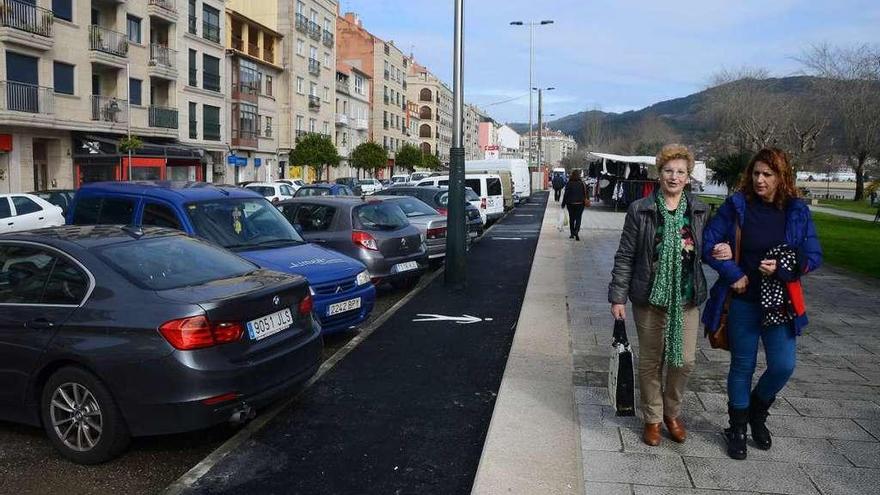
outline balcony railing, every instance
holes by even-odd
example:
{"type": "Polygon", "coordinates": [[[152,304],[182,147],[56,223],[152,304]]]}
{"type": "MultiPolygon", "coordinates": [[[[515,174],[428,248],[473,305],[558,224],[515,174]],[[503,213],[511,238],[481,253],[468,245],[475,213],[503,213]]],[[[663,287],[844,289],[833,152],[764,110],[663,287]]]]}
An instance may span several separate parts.
{"type": "Polygon", "coordinates": [[[255,57],[259,58],[260,52],[258,44],[249,42],[248,45],[248,54],[254,57],[255,57]]]}
{"type": "Polygon", "coordinates": [[[128,49],[128,40],[125,34],[96,25],[89,25],[89,34],[90,50],[98,51],[121,57],[127,57],[128,49]]]}
{"type": "Polygon", "coordinates": [[[172,13],[176,13],[177,12],[174,0],[149,0],[149,5],[157,6],[166,10],[172,13]]]}
{"type": "Polygon", "coordinates": [[[259,131],[253,130],[233,129],[231,138],[232,146],[236,146],[256,148],[258,144],[259,131]]]}
{"type": "Polygon", "coordinates": [[[320,63],[317,59],[311,58],[309,58],[309,63],[308,70],[310,74],[315,75],[319,75],[320,73],[320,63]]]}
{"type": "Polygon", "coordinates": [[[336,91],[348,94],[350,92],[349,85],[346,81],[337,81],[336,84],[336,91]]]}
{"type": "Polygon", "coordinates": [[[323,44],[329,47],[335,46],[334,45],[335,38],[334,34],[324,29],[323,34],[323,44]]]}
{"type": "Polygon", "coordinates": [[[321,101],[319,97],[315,95],[309,95],[309,109],[312,110],[316,110],[320,109],[321,103],[321,101]]]}
{"type": "Polygon", "coordinates": [[[368,124],[369,126],[367,119],[360,118],[358,119],[352,119],[352,122],[351,127],[357,130],[364,130],[368,129],[368,124]]]}
{"type": "Polygon", "coordinates": [[[205,122],[203,130],[203,139],[206,140],[219,141],[221,138],[221,126],[219,122],[214,123],[212,122],[205,122]]]}
{"type": "Polygon", "coordinates": [[[317,23],[313,21],[309,21],[309,35],[312,39],[317,40],[321,40],[322,30],[317,23]]]}
{"type": "Polygon", "coordinates": [[[189,15],[188,18],[188,32],[191,34],[196,35],[197,33],[197,17],[194,15],[189,15]]]}
{"type": "Polygon", "coordinates": [[[152,44],[150,46],[150,65],[157,66],[161,66],[169,68],[175,68],[176,51],[164,45],[152,44]]]}
{"type": "Polygon", "coordinates": [[[263,60],[264,60],[270,63],[275,63],[274,54],[274,48],[270,48],[267,46],[265,46],[263,52],[263,60]]]}
{"type": "Polygon", "coordinates": [[[303,14],[297,13],[295,17],[295,21],[296,29],[302,32],[307,34],[309,30],[309,21],[307,17],[303,14]]]}
{"type": "Polygon", "coordinates": [[[242,38],[233,36],[232,39],[232,48],[237,51],[244,52],[244,43],[242,38]]]}
{"type": "Polygon", "coordinates": [[[4,105],[3,110],[31,113],[38,114],[50,114],[54,113],[54,89],[24,83],[9,81],[0,81],[0,105],[4,105]]]}
{"type": "Polygon", "coordinates": [[[149,126],[161,128],[176,129],[178,128],[178,110],[175,108],[164,107],[152,105],[149,108],[149,126]]]}
{"type": "Polygon", "coordinates": [[[0,0],[0,23],[5,27],[10,27],[30,33],[46,37],[51,37],[54,18],[52,11],[18,0],[0,0]]]}
{"type": "Polygon", "coordinates": [[[128,104],[127,100],[117,98],[117,97],[97,95],[91,95],[91,120],[116,123],[127,122],[128,116],[128,104]]]}
{"type": "Polygon", "coordinates": [[[215,91],[220,91],[220,76],[221,75],[207,72],[203,72],[203,88],[208,90],[215,91]]]}
{"type": "Polygon", "coordinates": [[[202,35],[204,39],[218,43],[220,42],[220,26],[218,25],[203,21],[203,31],[202,35]]]}
{"type": "Polygon", "coordinates": [[[337,113],[336,116],[335,120],[336,124],[342,125],[344,126],[348,125],[349,121],[349,117],[345,114],[341,113],[337,113]]]}

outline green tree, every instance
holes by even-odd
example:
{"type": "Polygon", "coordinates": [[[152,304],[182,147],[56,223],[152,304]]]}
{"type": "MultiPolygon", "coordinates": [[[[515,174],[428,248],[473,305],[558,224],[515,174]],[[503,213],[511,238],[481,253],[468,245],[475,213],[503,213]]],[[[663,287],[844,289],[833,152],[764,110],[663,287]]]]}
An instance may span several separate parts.
{"type": "Polygon", "coordinates": [[[119,152],[124,154],[130,151],[133,153],[144,146],[144,142],[136,135],[131,135],[133,136],[123,138],[119,140],[118,146],[119,152]]]}
{"type": "Polygon", "coordinates": [[[710,181],[715,184],[727,186],[728,191],[728,195],[732,194],[739,183],[743,173],[747,167],[751,156],[749,152],[743,151],[727,154],[718,156],[710,160],[709,167],[714,173],[710,181]]]}
{"type": "Polygon", "coordinates": [[[444,168],[442,163],[438,157],[432,154],[427,154],[427,153],[423,155],[423,159],[422,166],[429,170],[436,171],[443,170],[444,168]]]}
{"type": "Polygon", "coordinates": [[[381,146],[373,142],[366,142],[359,145],[351,152],[350,161],[352,166],[360,170],[364,170],[373,174],[387,165],[388,158],[387,151],[381,146]]]}
{"type": "Polygon", "coordinates": [[[414,172],[415,168],[423,166],[423,156],[420,149],[410,144],[405,144],[398,149],[395,158],[395,166],[403,168],[410,173],[414,172]]]}
{"type": "Polygon", "coordinates": [[[321,177],[326,166],[329,174],[329,167],[334,167],[338,165],[340,160],[336,147],[328,136],[314,133],[309,133],[298,140],[296,146],[290,153],[290,164],[298,166],[308,166],[313,168],[317,177],[321,177]]]}

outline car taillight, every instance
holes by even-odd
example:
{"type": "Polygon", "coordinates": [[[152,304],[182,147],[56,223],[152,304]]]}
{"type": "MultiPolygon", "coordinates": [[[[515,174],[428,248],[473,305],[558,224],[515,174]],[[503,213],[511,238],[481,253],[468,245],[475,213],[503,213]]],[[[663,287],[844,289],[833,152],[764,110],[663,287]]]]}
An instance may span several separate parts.
{"type": "Polygon", "coordinates": [[[448,214],[448,210],[445,208],[436,208],[436,209],[440,214],[445,216],[448,214]]]}
{"type": "Polygon", "coordinates": [[[299,315],[303,316],[307,316],[312,312],[313,308],[313,299],[311,295],[306,295],[300,302],[298,306],[298,311],[299,315]]]}
{"type": "Polygon", "coordinates": [[[432,228],[427,230],[427,238],[431,239],[446,238],[447,227],[440,227],[438,228],[432,228]]]}
{"type": "Polygon", "coordinates": [[[368,232],[356,231],[352,231],[352,240],[355,244],[371,250],[378,250],[378,246],[376,240],[368,232]]]}
{"type": "Polygon", "coordinates": [[[481,198],[480,207],[482,209],[487,209],[487,198],[481,198]]]}
{"type": "Polygon", "coordinates": [[[231,322],[211,323],[205,315],[178,319],[166,322],[159,327],[159,331],[168,342],[178,350],[190,350],[208,347],[238,341],[243,333],[243,326],[237,322],[231,322]]]}

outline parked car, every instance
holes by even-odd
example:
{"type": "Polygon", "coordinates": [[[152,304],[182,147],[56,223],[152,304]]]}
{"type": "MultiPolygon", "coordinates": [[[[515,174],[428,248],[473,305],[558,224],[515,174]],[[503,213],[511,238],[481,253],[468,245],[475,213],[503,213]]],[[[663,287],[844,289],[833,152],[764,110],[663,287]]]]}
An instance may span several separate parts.
{"type": "Polygon", "coordinates": [[[419,228],[426,240],[428,252],[428,258],[434,262],[442,261],[446,254],[447,221],[446,217],[420,199],[410,196],[374,196],[374,198],[393,203],[400,207],[411,224],[419,228]]]}
{"type": "Polygon", "coordinates": [[[359,184],[359,179],[352,177],[342,177],[334,180],[335,184],[347,186],[354,194],[359,196],[363,194],[359,184]]]}
{"type": "Polygon", "coordinates": [[[358,182],[358,186],[360,189],[362,194],[368,194],[366,195],[374,194],[385,188],[378,179],[360,179],[358,182]]]}
{"type": "Polygon", "coordinates": [[[401,185],[405,184],[409,182],[409,177],[411,177],[407,174],[402,174],[404,175],[393,175],[390,180],[391,180],[391,185],[395,186],[397,185],[401,185]]]}
{"type": "Polygon", "coordinates": [[[273,203],[283,200],[292,198],[296,191],[289,185],[281,183],[262,183],[258,182],[249,184],[245,188],[256,192],[269,200],[273,203]]]}
{"type": "Polygon", "coordinates": [[[390,179],[379,179],[379,180],[383,187],[384,188],[390,187],[392,184],[390,179]]]}
{"type": "MultiPolygon", "coordinates": [[[[411,196],[419,199],[436,210],[442,215],[448,216],[448,188],[421,186],[400,186],[384,190],[382,196],[411,196]]],[[[483,223],[480,216],[480,211],[468,202],[465,202],[465,213],[467,220],[469,239],[477,238],[483,234],[483,223]]]]}
{"type": "Polygon", "coordinates": [[[325,196],[356,196],[352,189],[345,185],[320,183],[315,183],[300,188],[294,195],[295,198],[300,197],[325,196]]]}
{"type": "MultiPolygon", "coordinates": [[[[500,176],[496,174],[473,174],[469,173],[465,175],[465,186],[472,189],[476,193],[480,200],[480,208],[485,214],[487,221],[495,221],[501,218],[504,213],[504,197],[502,181],[500,176]]],[[[449,176],[435,176],[421,180],[413,185],[420,186],[448,186],[449,176]]]]}
{"type": "Polygon", "coordinates": [[[425,178],[440,175],[439,173],[435,172],[415,172],[409,175],[408,182],[413,183],[417,182],[425,178]]]}
{"type": "Polygon", "coordinates": [[[50,190],[46,190],[30,192],[29,194],[36,196],[62,209],[62,215],[66,216],[69,206],[72,201],[76,191],[73,189],[54,189],[50,190]]]}
{"type": "Polygon", "coordinates": [[[305,185],[303,179],[276,179],[274,182],[288,185],[292,187],[294,191],[301,187],[305,185]]]}
{"type": "Polygon", "coordinates": [[[408,288],[415,284],[428,265],[428,251],[419,228],[411,225],[403,211],[395,204],[372,199],[365,200],[359,197],[326,197],[295,198],[281,203],[277,206],[284,216],[307,240],[338,251],[361,261],[366,265],[371,279],[377,284],[387,281],[399,288],[408,288]]]}
{"type": "Polygon", "coordinates": [[[0,194],[0,233],[23,231],[64,225],[64,217],[62,213],[62,208],[34,195],[20,193],[22,194],[0,194]]]}
{"type": "Polygon", "coordinates": [[[496,160],[467,160],[465,163],[465,169],[466,173],[488,173],[502,175],[502,171],[510,174],[513,187],[512,194],[517,204],[528,201],[531,195],[531,177],[526,160],[520,159],[500,159],[496,160]]]}
{"type": "MultiPolygon", "coordinates": [[[[488,222],[488,217],[484,206],[486,205],[479,196],[475,192],[472,188],[467,186],[467,180],[466,183],[465,192],[466,200],[478,210],[484,227],[488,222]]],[[[423,179],[412,185],[423,187],[435,186],[443,188],[447,188],[449,183],[449,176],[433,175],[433,176],[423,179]]]]}
{"type": "Polygon", "coordinates": [[[65,226],[0,236],[0,396],[0,419],[43,427],[58,452],[75,463],[94,464],[113,458],[125,449],[131,436],[156,435],[196,430],[229,421],[242,421],[313,374],[321,362],[322,346],[319,328],[312,315],[312,298],[305,278],[265,270],[217,246],[170,229],[109,226],[65,226]]]}
{"type": "Polygon", "coordinates": [[[257,193],[240,188],[226,188],[204,183],[165,182],[111,182],[86,184],[77,191],[67,223],[80,225],[109,224],[155,225],[173,228],[204,238],[232,251],[264,268],[306,276],[314,293],[315,312],[324,333],[343,331],[357,326],[369,316],[375,302],[375,291],[363,263],[328,249],[305,242],[274,206],[257,193]]]}

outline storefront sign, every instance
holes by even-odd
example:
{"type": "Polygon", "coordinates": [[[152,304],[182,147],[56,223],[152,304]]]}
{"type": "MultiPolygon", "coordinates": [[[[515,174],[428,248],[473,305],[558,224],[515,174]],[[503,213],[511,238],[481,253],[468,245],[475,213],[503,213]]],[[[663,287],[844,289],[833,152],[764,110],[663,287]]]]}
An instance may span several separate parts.
{"type": "Polygon", "coordinates": [[[256,167],[260,167],[262,163],[260,162],[262,161],[261,158],[254,158],[254,166],[256,167]]]}

